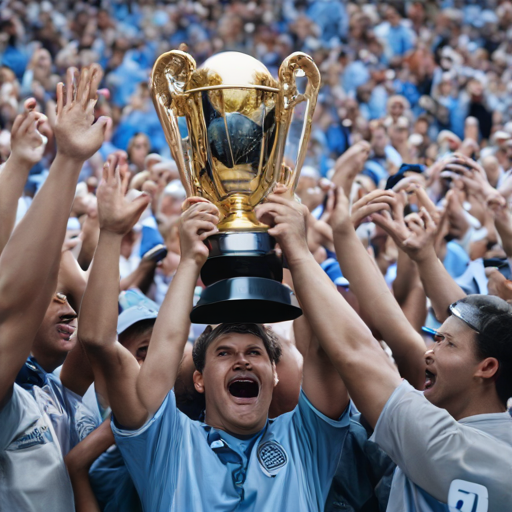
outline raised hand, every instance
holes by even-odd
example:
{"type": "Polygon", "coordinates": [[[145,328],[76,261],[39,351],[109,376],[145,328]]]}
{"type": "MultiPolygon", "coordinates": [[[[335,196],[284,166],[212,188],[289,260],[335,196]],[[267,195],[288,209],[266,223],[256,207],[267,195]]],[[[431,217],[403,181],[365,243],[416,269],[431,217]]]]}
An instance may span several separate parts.
{"type": "Polygon", "coordinates": [[[489,184],[485,171],[477,162],[466,156],[456,153],[453,157],[445,166],[446,171],[450,172],[450,176],[463,182],[468,192],[483,201],[487,201],[491,196],[500,201],[500,193],[489,184]]]}
{"type": "Polygon", "coordinates": [[[428,256],[430,250],[436,250],[434,246],[440,225],[440,215],[422,188],[418,187],[411,190],[416,196],[421,209],[419,213],[404,218],[403,213],[404,202],[399,194],[391,198],[384,197],[379,200],[386,202],[391,205],[391,212],[378,212],[370,215],[371,220],[387,232],[393,239],[400,249],[407,253],[412,260],[419,261],[428,256]]]}
{"type": "Polygon", "coordinates": [[[190,197],[184,202],[183,209],[185,210],[180,217],[179,231],[181,255],[181,261],[193,261],[196,265],[201,266],[205,263],[209,253],[208,247],[202,242],[208,237],[218,232],[217,226],[220,214],[218,208],[212,203],[204,198],[196,197],[190,197]]]}
{"type": "MultiPolygon", "coordinates": [[[[397,197],[401,197],[388,190],[376,190],[364,196],[353,204],[350,219],[355,228],[356,228],[367,219],[374,213],[386,211],[391,211],[391,208],[395,205],[397,197]]],[[[399,215],[398,210],[396,215],[399,215]]]]}
{"type": "Polygon", "coordinates": [[[293,199],[288,199],[286,190],[279,190],[268,196],[266,202],[257,206],[255,210],[255,214],[260,221],[270,226],[268,233],[276,238],[287,259],[288,264],[291,265],[297,261],[310,254],[306,237],[309,212],[308,208],[293,199]]]}
{"type": "Polygon", "coordinates": [[[125,155],[115,153],[110,155],[103,169],[103,177],[97,190],[98,206],[98,213],[100,229],[105,232],[110,232],[119,235],[123,235],[131,230],[150,201],[150,197],[144,193],[130,202],[125,196],[130,178],[125,155]]]}
{"type": "Polygon", "coordinates": [[[94,123],[94,109],[97,99],[97,90],[103,74],[100,65],[93,65],[88,68],[83,68],[80,75],[75,68],[69,68],[67,72],[65,90],[63,82],[57,85],[57,112],[53,127],[59,153],[75,161],[85,161],[98,151],[104,141],[105,131],[110,119],[102,116],[94,123]]]}
{"type": "Polygon", "coordinates": [[[338,158],[335,164],[335,172],[332,178],[333,183],[338,187],[342,187],[346,195],[350,196],[352,184],[357,174],[362,171],[365,163],[368,158],[370,150],[370,144],[365,141],[360,141],[352,146],[338,158]]]}
{"type": "Polygon", "coordinates": [[[35,99],[30,98],[25,101],[25,112],[17,116],[13,124],[11,132],[11,157],[19,164],[25,165],[30,168],[41,160],[46,146],[44,138],[38,130],[39,126],[47,120],[44,114],[34,111],[36,103],[35,99]]]}

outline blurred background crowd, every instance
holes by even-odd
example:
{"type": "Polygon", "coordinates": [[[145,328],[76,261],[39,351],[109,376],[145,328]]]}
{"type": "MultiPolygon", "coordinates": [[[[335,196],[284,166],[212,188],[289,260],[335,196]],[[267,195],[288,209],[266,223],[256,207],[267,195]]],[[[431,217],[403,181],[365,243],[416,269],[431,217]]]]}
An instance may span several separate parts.
{"type": "MultiPolygon", "coordinates": [[[[432,201],[444,212],[444,263],[453,277],[463,276],[472,261],[506,257],[493,215],[480,183],[443,165],[456,152],[478,161],[483,179],[507,199],[512,192],[512,131],[511,86],[512,2],[499,0],[439,1],[344,2],[333,0],[265,1],[190,1],[34,2],[17,0],[3,2],[0,23],[0,160],[5,161],[10,153],[10,129],[26,98],[35,97],[39,110],[51,118],[55,104],[55,88],[69,66],[84,66],[99,62],[105,73],[95,115],[109,115],[113,121],[101,150],[83,166],[69,225],[71,237],[80,233],[82,247],[76,250],[82,269],[89,267],[98,233],[94,192],[106,157],[116,150],[126,150],[132,176],[130,188],[150,192],[153,198],[151,209],[124,242],[120,276],[127,279],[123,287],[139,286],[160,304],[179,260],[176,223],[185,194],[150,97],[147,81],[156,56],[184,43],[199,64],[218,51],[235,50],[252,54],[276,74],[283,59],[295,50],[310,53],[321,71],[322,84],[306,161],[297,192],[318,220],[325,215],[327,180],[339,181],[339,173],[357,173],[352,193],[356,199],[384,185],[391,175],[407,177],[406,184],[416,183],[426,188],[432,201]],[[158,241],[163,241],[169,252],[155,271],[154,263],[140,259],[158,241]],[[424,166],[412,169],[400,170],[403,163],[424,166]],[[144,224],[148,229],[147,241],[141,243],[144,224]]],[[[33,166],[17,211],[20,220],[44,180],[56,149],[49,124],[41,129],[46,143],[43,159],[33,166]]],[[[367,222],[363,233],[390,285],[396,274],[397,252],[390,239],[373,224],[367,222]]],[[[486,293],[487,279],[474,280],[472,269],[467,286],[486,293]]],[[[320,243],[318,261],[328,260],[328,252],[320,243]]]]}

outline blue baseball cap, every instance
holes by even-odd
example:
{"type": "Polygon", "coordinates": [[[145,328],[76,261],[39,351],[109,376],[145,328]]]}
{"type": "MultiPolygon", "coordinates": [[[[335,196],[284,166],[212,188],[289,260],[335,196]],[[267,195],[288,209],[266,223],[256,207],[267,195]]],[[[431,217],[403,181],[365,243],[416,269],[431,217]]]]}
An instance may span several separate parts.
{"type": "Polygon", "coordinates": [[[139,291],[134,289],[130,289],[121,293],[119,299],[119,305],[122,311],[118,317],[117,334],[120,334],[133,325],[143,320],[156,319],[159,311],[159,306],[153,301],[148,298],[139,291]]]}

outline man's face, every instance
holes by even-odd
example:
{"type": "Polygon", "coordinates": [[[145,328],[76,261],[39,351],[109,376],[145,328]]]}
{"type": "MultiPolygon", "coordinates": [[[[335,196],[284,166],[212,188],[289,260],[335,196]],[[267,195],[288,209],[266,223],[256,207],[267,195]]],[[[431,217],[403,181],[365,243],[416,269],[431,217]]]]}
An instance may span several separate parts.
{"type": "Polygon", "coordinates": [[[129,335],[122,339],[121,343],[136,359],[140,366],[144,362],[147,355],[148,348],[151,337],[153,330],[153,326],[150,326],[142,332],[133,335],[129,335]]]}
{"type": "Polygon", "coordinates": [[[397,118],[403,115],[404,111],[404,106],[402,102],[397,100],[396,100],[391,103],[390,108],[390,114],[393,118],[397,118]]]}
{"type": "Polygon", "coordinates": [[[458,411],[463,410],[471,400],[475,389],[478,384],[474,376],[480,363],[475,352],[475,332],[460,319],[450,316],[443,324],[439,330],[439,336],[432,350],[428,351],[425,356],[426,362],[426,375],[424,396],[432,403],[438,407],[444,408],[457,419],[458,411]]]}
{"type": "Polygon", "coordinates": [[[388,143],[388,138],[386,133],[383,128],[379,128],[374,130],[372,134],[372,138],[371,143],[373,151],[379,156],[382,156],[385,152],[385,148],[388,143]]]}
{"type": "Polygon", "coordinates": [[[206,422],[212,426],[236,434],[247,435],[255,433],[262,429],[266,422],[274,388],[277,383],[275,367],[271,362],[262,340],[251,334],[229,333],[214,340],[207,348],[204,368],[202,373],[194,372],[194,380],[197,391],[205,393],[206,409],[206,422]]]}
{"type": "Polygon", "coordinates": [[[38,357],[38,353],[47,360],[51,359],[55,361],[55,368],[61,364],[68,352],[70,352],[76,343],[76,336],[74,335],[77,325],[77,316],[75,311],[69,304],[63,294],[57,293],[54,297],[47,310],[44,318],[36,334],[33,344],[32,352],[38,361],[44,358],[38,357]]]}

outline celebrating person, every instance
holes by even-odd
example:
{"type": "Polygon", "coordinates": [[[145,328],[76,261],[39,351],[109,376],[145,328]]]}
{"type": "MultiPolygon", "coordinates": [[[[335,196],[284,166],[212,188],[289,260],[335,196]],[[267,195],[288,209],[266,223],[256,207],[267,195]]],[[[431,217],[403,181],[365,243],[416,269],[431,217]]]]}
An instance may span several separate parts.
{"type": "Polygon", "coordinates": [[[114,414],[112,429],[145,508],[153,510],[206,510],[215,507],[261,510],[271,504],[281,510],[322,510],[342,449],[348,426],[348,397],[342,381],[317,344],[310,345],[304,368],[304,380],[298,406],[290,413],[269,421],[268,413],[273,391],[278,381],[276,366],[282,351],[275,337],[263,326],[248,324],[224,324],[206,331],[195,343],[193,355],[196,370],[193,376],[195,389],[205,395],[205,423],[190,420],[177,409],[173,388],[190,327],[189,317],[195,285],[208,252],[203,240],[217,230],[218,210],[214,205],[200,198],[190,198],[180,223],[181,261],[155,323],[145,362],[141,367],[129,352],[116,341],[118,278],[118,257],[122,236],[134,224],[148,200],[143,197],[131,202],[123,197],[127,176],[121,176],[115,162],[105,167],[103,180],[98,191],[101,234],[80,314],[78,336],[86,349],[97,379],[105,382],[105,389],[114,414]]]}
{"type": "MultiPolygon", "coordinates": [[[[57,113],[52,129],[58,144],[58,151],[45,184],[35,198],[28,212],[14,231],[5,246],[0,261],[0,408],[0,458],[3,469],[0,475],[0,486],[3,506],[8,510],[42,510],[68,511],[73,509],[73,494],[63,459],[63,448],[59,444],[58,420],[54,425],[52,413],[64,405],[44,391],[30,393],[15,383],[16,376],[27,360],[42,324],[52,332],[45,337],[47,357],[50,343],[60,351],[67,349],[73,329],[70,324],[76,316],[62,295],[56,292],[59,265],[67,222],[79,173],[84,161],[97,151],[103,141],[107,118],[99,118],[95,124],[93,114],[97,90],[102,74],[98,67],[84,68],[76,78],[74,69],[68,69],[66,84],[60,83],[57,87],[57,113]]],[[[38,120],[35,114],[29,113],[18,129],[34,132],[38,120]]]]}
{"type": "MultiPolygon", "coordinates": [[[[375,429],[373,439],[399,466],[393,479],[388,510],[426,511],[448,510],[447,503],[460,509],[470,498],[472,503],[488,500],[490,511],[506,510],[511,501],[509,462],[512,452],[512,419],[506,411],[506,402],[512,394],[511,351],[512,306],[499,298],[476,295],[459,300],[450,306],[450,315],[435,334],[435,347],[425,353],[425,394],[415,390],[407,381],[400,378],[362,320],[346,302],[326,281],[325,275],[308,250],[305,232],[307,213],[302,206],[274,193],[267,203],[258,207],[257,216],[272,226],[269,233],[276,237],[286,256],[293,277],[295,288],[306,315],[327,354],[343,378],[351,397],[366,419],[375,429]]],[[[357,237],[351,220],[346,196],[339,189],[331,223],[339,257],[343,259],[343,253],[353,251],[352,258],[368,259],[367,254],[357,237]]],[[[375,295],[373,307],[382,308],[384,295],[374,285],[375,295]]],[[[395,306],[393,314],[388,316],[389,325],[396,324],[394,316],[401,313],[395,306]]],[[[367,265],[377,281],[382,279],[372,265],[367,265]]],[[[428,225],[428,214],[423,211],[421,214],[428,225]]]]}

